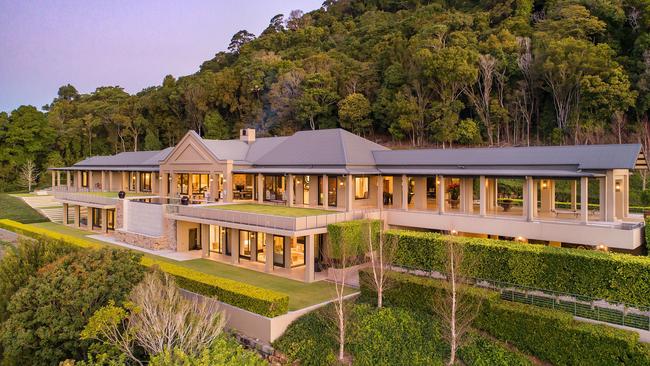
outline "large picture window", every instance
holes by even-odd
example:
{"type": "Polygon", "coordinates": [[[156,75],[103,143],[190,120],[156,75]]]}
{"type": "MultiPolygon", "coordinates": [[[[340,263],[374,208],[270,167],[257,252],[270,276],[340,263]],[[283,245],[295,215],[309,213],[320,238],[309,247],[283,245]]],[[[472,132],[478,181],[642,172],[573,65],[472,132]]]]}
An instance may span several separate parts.
{"type": "Polygon", "coordinates": [[[129,191],[136,191],[137,187],[137,173],[135,172],[130,172],[129,181],[128,188],[129,186],[129,191]]]}
{"type": "Polygon", "coordinates": [[[97,208],[92,208],[91,214],[92,218],[92,228],[101,228],[102,222],[101,209],[97,208]]]}
{"type": "Polygon", "coordinates": [[[192,195],[204,195],[209,189],[209,174],[191,174],[192,195]]]}
{"type": "Polygon", "coordinates": [[[273,236],[273,259],[274,265],[275,265],[283,267],[284,265],[284,237],[282,236],[273,236]]]}
{"type": "Polygon", "coordinates": [[[182,195],[188,195],[189,193],[189,174],[187,173],[180,173],[182,174],[177,174],[177,192],[182,195]]]}
{"type": "Polygon", "coordinates": [[[251,257],[251,253],[253,250],[254,243],[256,242],[256,233],[244,230],[239,230],[239,255],[241,258],[250,259],[251,257]]]}
{"type": "Polygon", "coordinates": [[[367,199],[369,195],[369,178],[367,177],[355,177],[355,199],[359,200],[360,199],[367,199]]]}
{"type": "Polygon", "coordinates": [[[140,190],[144,192],[151,192],[151,177],[153,175],[149,172],[141,172],[140,175],[140,190]]]}
{"type": "Polygon", "coordinates": [[[264,201],[286,201],[285,192],[285,176],[264,176],[264,201]]]}
{"type": "Polygon", "coordinates": [[[106,210],[107,220],[107,230],[114,230],[115,228],[115,209],[108,209],[106,210]]]}

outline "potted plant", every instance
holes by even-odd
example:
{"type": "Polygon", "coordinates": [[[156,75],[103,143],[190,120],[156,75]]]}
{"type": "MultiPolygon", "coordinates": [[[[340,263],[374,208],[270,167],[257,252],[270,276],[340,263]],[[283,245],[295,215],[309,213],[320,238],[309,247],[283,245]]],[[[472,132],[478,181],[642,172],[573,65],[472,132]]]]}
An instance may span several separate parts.
{"type": "Polygon", "coordinates": [[[449,195],[449,202],[451,207],[454,208],[458,208],[460,201],[459,196],[460,198],[460,184],[458,183],[452,183],[447,187],[447,191],[449,195]]]}

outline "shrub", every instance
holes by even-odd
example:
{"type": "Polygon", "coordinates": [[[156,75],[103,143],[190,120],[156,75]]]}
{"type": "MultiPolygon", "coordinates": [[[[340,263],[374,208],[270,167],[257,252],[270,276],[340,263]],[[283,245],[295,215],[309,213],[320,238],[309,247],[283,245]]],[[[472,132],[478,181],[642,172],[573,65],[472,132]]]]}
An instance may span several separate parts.
{"type": "Polygon", "coordinates": [[[146,266],[157,266],[163,271],[174,276],[179,287],[205,296],[212,297],[231,305],[268,317],[273,317],[284,314],[288,312],[288,307],[289,297],[284,294],[228,279],[214,276],[166,262],[158,261],[146,257],[142,259],[142,264],[146,266]]]}
{"type": "Polygon", "coordinates": [[[338,342],[333,335],[333,330],[330,319],[325,314],[328,310],[327,308],[314,311],[302,316],[291,324],[282,336],[273,343],[274,348],[279,350],[286,355],[290,362],[299,361],[299,364],[305,366],[318,366],[335,364],[337,359],[335,352],[338,346],[338,342]]]}
{"type": "Polygon", "coordinates": [[[269,365],[264,361],[253,351],[247,350],[230,337],[225,336],[221,336],[214,341],[211,346],[206,348],[197,356],[188,355],[177,349],[170,351],[164,352],[152,358],[149,363],[150,366],[211,366],[215,365],[226,366],[258,366],[269,365]]]}
{"type": "Polygon", "coordinates": [[[69,358],[78,359],[87,354],[89,342],[79,340],[80,333],[93,313],[110,301],[122,302],[135,284],[142,278],[144,269],[139,263],[141,255],[126,251],[104,249],[96,251],[80,251],[66,256],[40,269],[38,275],[34,277],[12,297],[8,307],[9,318],[3,323],[0,337],[4,349],[3,356],[3,363],[13,365],[52,365],[69,358]]]}
{"type": "MultiPolygon", "coordinates": [[[[631,255],[550,247],[487,239],[457,237],[458,242],[465,246],[465,257],[472,265],[466,267],[469,276],[547,290],[574,294],[642,306],[650,306],[650,258],[631,255]]],[[[398,236],[398,249],[394,261],[396,265],[430,271],[442,271],[444,267],[444,253],[445,235],[433,233],[392,230],[386,233],[390,236],[398,236]]]]}
{"type": "Polygon", "coordinates": [[[459,352],[459,356],[465,365],[480,366],[526,366],[533,365],[531,361],[525,356],[519,353],[510,350],[504,346],[497,342],[477,335],[472,335],[465,345],[460,348],[459,352]]]}
{"type": "Polygon", "coordinates": [[[335,259],[340,257],[340,243],[348,243],[349,256],[363,256],[367,251],[367,239],[363,236],[368,234],[365,230],[367,225],[371,225],[372,231],[375,235],[379,235],[381,226],[381,220],[356,220],[346,222],[331,224],[327,226],[329,240],[328,245],[329,255],[335,259]]]}
{"type": "MultiPolygon", "coordinates": [[[[442,365],[443,356],[448,352],[438,333],[438,327],[431,317],[421,316],[415,317],[413,313],[399,308],[383,308],[378,310],[366,304],[352,304],[348,325],[348,340],[346,348],[355,365],[442,365]]],[[[333,311],[327,307],[305,315],[290,325],[286,332],[274,343],[274,347],[285,354],[291,362],[298,361],[300,365],[328,365],[337,364],[336,352],[338,344],[333,335],[333,327],[327,313],[333,311]]]]}
{"type": "MultiPolygon", "coordinates": [[[[553,364],[574,365],[610,365],[615,364],[638,365],[650,364],[650,353],[647,347],[638,343],[638,333],[616,329],[605,325],[584,323],[574,320],[570,314],[560,311],[535,307],[528,305],[508,302],[500,299],[496,292],[482,289],[474,289],[474,294],[484,300],[479,315],[473,323],[474,328],[482,330],[503,341],[511,343],[521,350],[553,364]]],[[[391,273],[392,285],[384,294],[386,304],[425,313],[432,313],[432,298],[443,289],[438,280],[400,273],[391,273]]],[[[362,285],[362,299],[371,299],[375,298],[374,289],[362,285]]],[[[367,271],[362,271],[361,276],[369,275],[367,271]]]]}
{"type": "Polygon", "coordinates": [[[50,240],[20,240],[16,246],[7,246],[7,251],[0,261],[0,322],[4,321],[7,316],[6,309],[11,297],[21,288],[27,284],[30,278],[34,277],[39,269],[45,265],[51,263],[62,256],[77,250],[76,246],[71,246],[63,242],[50,240]]]}
{"type": "MultiPolygon", "coordinates": [[[[205,296],[214,297],[221,301],[264,316],[273,317],[287,313],[289,299],[287,295],[277,292],[242,283],[228,279],[210,275],[167,262],[157,261],[148,257],[143,257],[141,263],[145,266],[150,267],[154,265],[158,266],[161,270],[174,276],[179,286],[185,289],[205,296]]],[[[87,240],[30,225],[21,224],[11,220],[0,220],[0,227],[37,239],[43,239],[54,238],[79,247],[99,249],[105,247],[101,244],[91,242],[87,240]]]]}

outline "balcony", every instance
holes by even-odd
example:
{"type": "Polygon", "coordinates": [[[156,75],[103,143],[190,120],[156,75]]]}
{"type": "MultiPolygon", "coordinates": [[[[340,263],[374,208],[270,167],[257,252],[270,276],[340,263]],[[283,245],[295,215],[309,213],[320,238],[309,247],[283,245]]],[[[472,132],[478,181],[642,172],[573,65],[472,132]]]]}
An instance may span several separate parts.
{"type": "Polygon", "coordinates": [[[633,250],[642,244],[643,222],[621,222],[590,221],[586,223],[568,219],[538,217],[531,221],[521,216],[483,216],[459,213],[447,213],[441,214],[436,212],[393,210],[386,210],[389,225],[437,230],[455,231],[468,233],[506,236],[515,238],[519,237],[529,239],[581,244],[594,246],[601,245],[618,249],[633,250]]]}
{"type": "Polygon", "coordinates": [[[326,225],[374,216],[379,217],[379,210],[365,210],[349,212],[339,212],[308,208],[299,208],[275,206],[258,204],[221,204],[217,205],[192,205],[188,206],[178,205],[166,205],[166,213],[177,220],[192,221],[198,220],[208,222],[223,223],[278,230],[286,232],[295,232],[319,229],[326,229],[326,225]]]}
{"type": "Polygon", "coordinates": [[[114,206],[118,201],[118,192],[75,192],[71,191],[55,190],[53,193],[54,197],[59,201],[70,204],[79,205],[84,205],[92,207],[99,207],[114,206]]]}

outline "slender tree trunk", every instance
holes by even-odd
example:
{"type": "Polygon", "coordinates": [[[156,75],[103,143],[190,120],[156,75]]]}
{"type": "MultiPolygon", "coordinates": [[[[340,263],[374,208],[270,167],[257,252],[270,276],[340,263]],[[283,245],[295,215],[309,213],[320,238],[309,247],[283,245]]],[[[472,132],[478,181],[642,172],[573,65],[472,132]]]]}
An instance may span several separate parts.
{"type": "Polygon", "coordinates": [[[457,344],[456,323],[457,299],[456,284],[455,263],[455,259],[453,251],[451,251],[450,256],[450,267],[452,270],[449,275],[451,276],[450,283],[451,281],[451,322],[450,326],[451,334],[450,341],[451,339],[450,345],[451,351],[449,363],[450,366],[454,365],[456,361],[457,344]]]}

